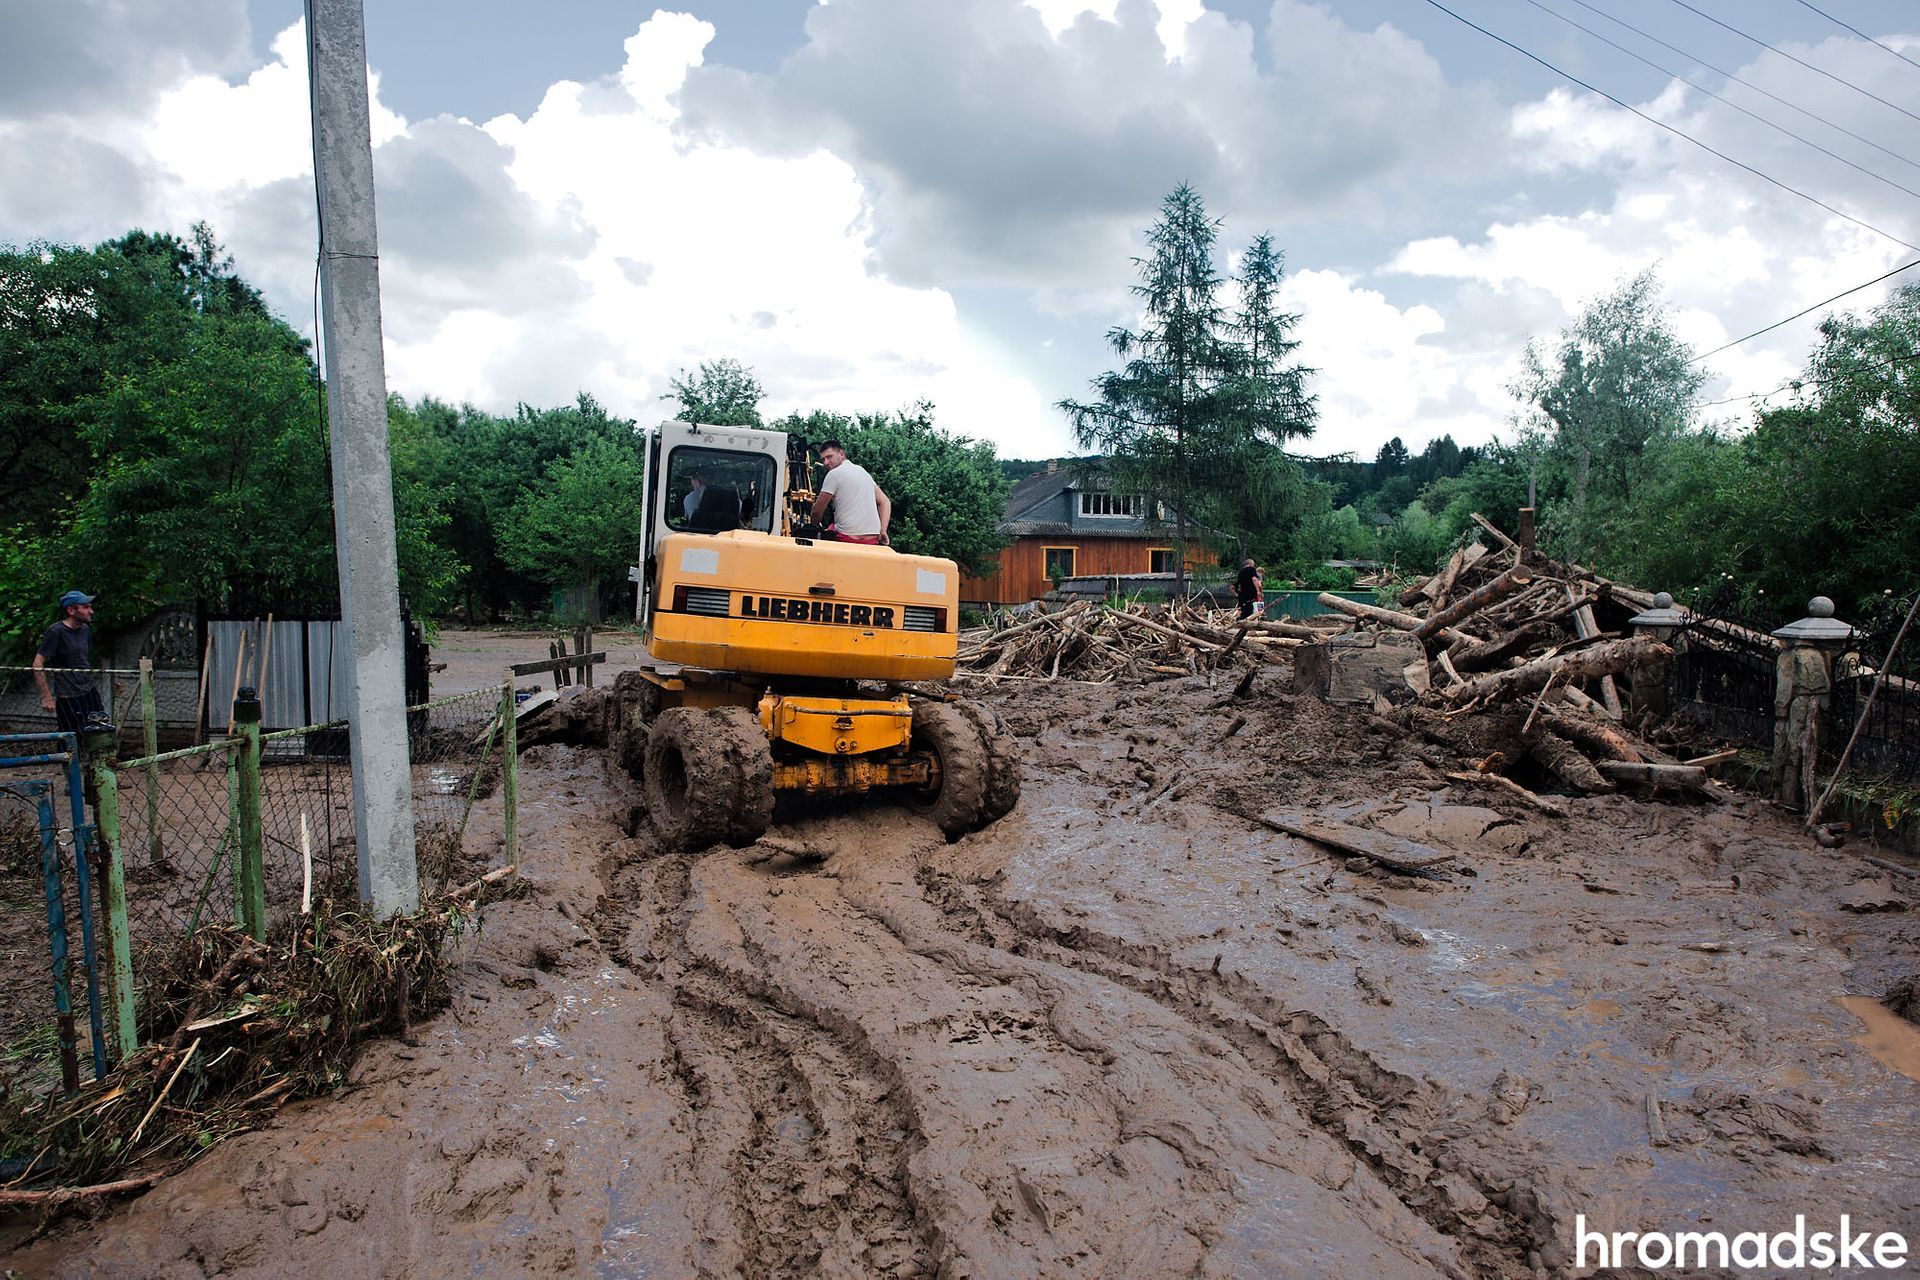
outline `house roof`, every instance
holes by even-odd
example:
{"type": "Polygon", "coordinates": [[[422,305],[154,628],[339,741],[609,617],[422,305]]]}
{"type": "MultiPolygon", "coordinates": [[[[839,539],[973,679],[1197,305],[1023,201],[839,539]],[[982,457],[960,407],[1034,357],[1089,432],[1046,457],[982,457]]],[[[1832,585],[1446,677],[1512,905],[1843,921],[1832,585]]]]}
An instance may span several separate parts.
{"type": "MultiPolygon", "coordinates": [[[[1022,480],[1010,490],[998,531],[1010,537],[1037,536],[1088,536],[1089,530],[1058,519],[1025,518],[1066,491],[1108,492],[1110,486],[1104,458],[1074,459],[1052,471],[1037,473],[1022,480]]],[[[1100,537],[1164,540],[1164,533],[1145,528],[1143,523],[1141,527],[1105,529],[1097,531],[1100,537]]]]}
{"type": "Polygon", "coordinates": [[[999,531],[1012,536],[1069,533],[1069,527],[1061,521],[1022,520],[1020,517],[1056,497],[1069,486],[1074,477],[1071,470],[1063,468],[1050,472],[1040,472],[1026,478],[1015,485],[1009,494],[999,531]]]}

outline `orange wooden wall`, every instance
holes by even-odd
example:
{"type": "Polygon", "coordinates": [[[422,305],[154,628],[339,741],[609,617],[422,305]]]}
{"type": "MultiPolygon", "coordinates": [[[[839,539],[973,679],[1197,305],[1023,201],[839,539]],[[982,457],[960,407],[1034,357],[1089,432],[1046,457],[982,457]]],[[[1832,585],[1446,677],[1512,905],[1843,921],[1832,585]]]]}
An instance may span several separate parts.
{"type": "MultiPolygon", "coordinates": [[[[1074,575],[1138,574],[1150,572],[1150,549],[1170,547],[1172,539],[1114,538],[1063,536],[1024,536],[1001,550],[998,572],[981,578],[963,574],[959,594],[964,603],[1018,604],[1037,599],[1053,587],[1044,573],[1046,547],[1075,547],[1074,575]]],[[[1203,548],[1189,544],[1186,560],[1190,568],[1211,562],[1203,548]]]]}

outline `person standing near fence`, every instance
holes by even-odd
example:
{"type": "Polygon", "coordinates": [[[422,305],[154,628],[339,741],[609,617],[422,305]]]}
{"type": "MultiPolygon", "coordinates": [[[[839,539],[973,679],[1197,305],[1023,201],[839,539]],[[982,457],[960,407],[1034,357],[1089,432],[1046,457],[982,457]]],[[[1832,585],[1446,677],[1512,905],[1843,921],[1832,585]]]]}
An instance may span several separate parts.
{"type": "Polygon", "coordinates": [[[73,589],[60,597],[61,618],[42,635],[32,666],[44,708],[55,713],[59,730],[80,735],[91,727],[106,727],[110,722],[90,668],[90,643],[95,597],[73,589]],[[48,668],[53,668],[51,686],[48,677],[48,668]]]}

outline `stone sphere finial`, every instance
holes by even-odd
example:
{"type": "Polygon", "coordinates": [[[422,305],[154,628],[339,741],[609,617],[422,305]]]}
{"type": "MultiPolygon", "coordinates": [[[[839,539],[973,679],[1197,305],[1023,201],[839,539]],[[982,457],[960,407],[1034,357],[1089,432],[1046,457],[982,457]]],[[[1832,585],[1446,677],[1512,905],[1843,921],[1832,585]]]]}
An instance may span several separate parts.
{"type": "Polygon", "coordinates": [[[1828,618],[1834,616],[1835,607],[1831,599],[1824,596],[1816,596],[1809,601],[1807,607],[1808,615],[1817,618],[1828,618]]]}
{"type": "Polygon", "coordinates": [[[1673,607],[1673,598],[1670,593],[1663,591],[1656,593],[1653,598],[1653,607],[1657,609],[1665,609],[1673,607]]]}

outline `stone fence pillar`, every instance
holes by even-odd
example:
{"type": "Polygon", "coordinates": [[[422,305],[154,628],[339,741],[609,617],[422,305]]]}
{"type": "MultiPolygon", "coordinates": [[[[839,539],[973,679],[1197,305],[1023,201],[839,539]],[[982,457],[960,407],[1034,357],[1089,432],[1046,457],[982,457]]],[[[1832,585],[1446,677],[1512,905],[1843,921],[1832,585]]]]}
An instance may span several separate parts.
{"type": "Polygon", "coordinates": [[[1834,603],[1824,596],[1809,600],[1807,616],[1770,633],[1782,646],[1776,665],[1772,786],[1775,799],[1791,809],[1804,810],[1813,800],[1816,763],[1825,738],[1834,659],[1855,635],[1853,627],[1834,618],[1834,603]]]}

